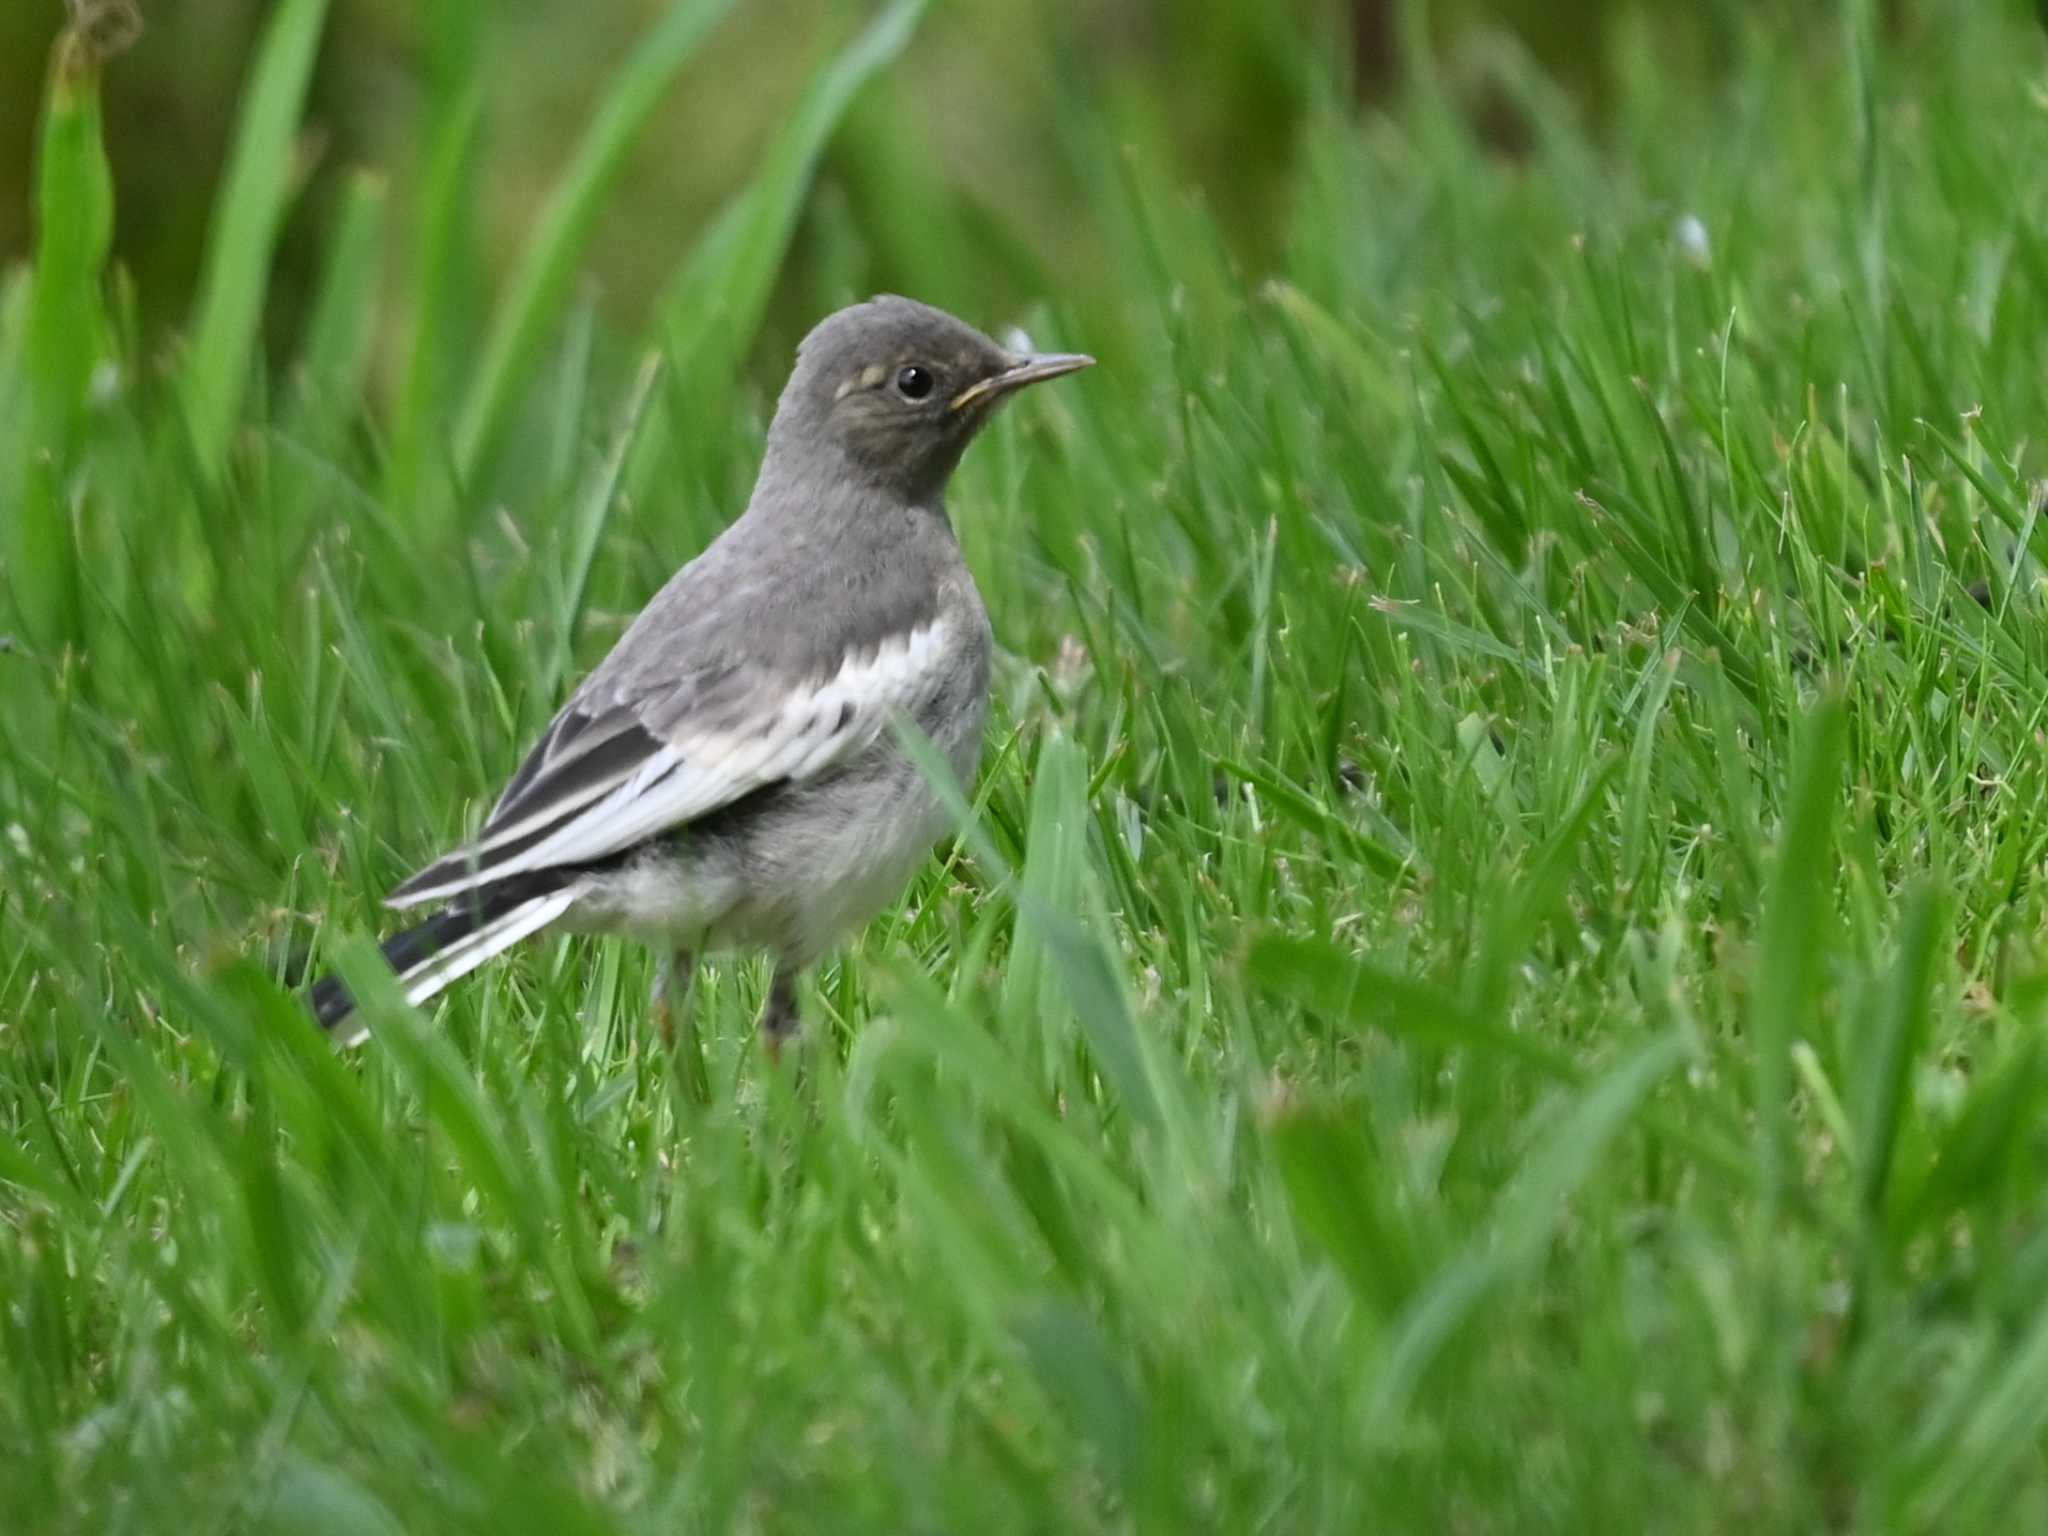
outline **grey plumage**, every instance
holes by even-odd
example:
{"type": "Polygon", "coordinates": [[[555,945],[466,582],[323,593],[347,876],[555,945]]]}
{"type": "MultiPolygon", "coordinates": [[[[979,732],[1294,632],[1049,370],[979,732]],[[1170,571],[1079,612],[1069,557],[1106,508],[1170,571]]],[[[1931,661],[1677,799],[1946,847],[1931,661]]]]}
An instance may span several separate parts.
{"type": "MultiPolygon", "coordinates": [[[[966,447],[1000,401],[1019,386],[1089,365],[1081,355],[1017,356],[943,311],[887,296],[834,314],[807,336],[770,428],[762,469],[745,514],[665,585],[547,728],[471,842],[427,866],[389,896],[391,906],[447,903],[438,916],[385,945],[410,999],[419,1002],[530,933],[549,926],[628,934],[675,951],[686,978],[689,956],[706,947],[766,948],[779,962],[764,1022],[772,1044],[795,1025],[791,977],[895,897],[944,827],[936,796],[888,729],[898,715],[922,729],[966,782],[978,766],[991,642],[988,618],[947,518],[943,489],[966,447]]],[[[353,1002],[331,979],[315,989],[315,1012],[331,1027],[349,1018],[353,1002]]]]}

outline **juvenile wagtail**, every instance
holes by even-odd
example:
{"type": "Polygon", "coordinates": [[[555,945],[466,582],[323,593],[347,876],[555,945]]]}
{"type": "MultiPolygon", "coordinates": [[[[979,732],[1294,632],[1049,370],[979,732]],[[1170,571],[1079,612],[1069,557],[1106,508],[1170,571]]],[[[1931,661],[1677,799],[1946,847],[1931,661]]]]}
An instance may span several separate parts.
{"type": "MultiPolygon", "coordinates": [[[[1014,390],[1090,366],[1087,355],[1015,353],[939,309],[882,296],[831,315],[804,339],[768,433],[765,457],[746,512],[661,589],[542,734],[473,840],[435,861],[389,894],[389,906],[441,910],[382,945],[410,1003],[420,1003],[524,938],[548,928],[628,934],[663,951],[675,1007],[704,949],[765,949],[776,962],[760,1026],[772,1050],[798,1028],[797,974],[895,899],[946,826],[941,803],[890,727],[899,715],[917,727],[970,783],[979,760],[989,681],[991,626],[943,504],[946,485],[968,444],[1014,390]]],[[[323,1025],[362,1040],[347,988],[330,976],[313,988],[313,1009],[323,1025]]]]}

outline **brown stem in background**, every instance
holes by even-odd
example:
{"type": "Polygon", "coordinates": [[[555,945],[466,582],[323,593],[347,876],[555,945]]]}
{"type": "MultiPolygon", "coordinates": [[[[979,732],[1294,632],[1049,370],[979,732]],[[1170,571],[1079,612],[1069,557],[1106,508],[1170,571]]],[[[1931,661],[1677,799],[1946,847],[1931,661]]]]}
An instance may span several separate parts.
{"type": "Polygon", "coordinates": [[[1399,84],[1400,66],[1395,23],[1396,0],[1350,0],[1354,87],[1360,99],[1371,101],[1384,100],[1399,84]]]}
{"type": "Polygon", "coordinates": [[[145,29],[139,0],[67,0],[68,23],[63,39],[67,67],[92,68],[117,56],[135,43],[145,29]]]}

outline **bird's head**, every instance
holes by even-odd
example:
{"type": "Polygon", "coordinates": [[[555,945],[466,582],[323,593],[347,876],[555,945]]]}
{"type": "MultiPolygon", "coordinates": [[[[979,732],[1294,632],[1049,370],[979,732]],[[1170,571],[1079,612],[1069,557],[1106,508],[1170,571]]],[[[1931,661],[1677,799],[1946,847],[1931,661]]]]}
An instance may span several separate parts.
{"type": "Polygon", "coordinates": [[[971,439],[1018,387],[1090,366],[1094,359],[1080,354],[1015,353],[945,312],[901,297],[884,296],[841,310],[819,323],[799,346],[796,367],[780,401],[770,436],[770,454],[799,454],[916,501],[937,496],[971,439]]]}

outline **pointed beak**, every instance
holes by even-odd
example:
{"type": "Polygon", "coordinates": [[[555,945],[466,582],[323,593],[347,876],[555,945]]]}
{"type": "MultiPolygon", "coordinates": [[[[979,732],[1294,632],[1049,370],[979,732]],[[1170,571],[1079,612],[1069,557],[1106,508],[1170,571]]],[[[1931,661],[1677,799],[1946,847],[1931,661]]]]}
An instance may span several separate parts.
{"type": "Polygon", "coordinates": [[[1011,366],[968,387],[950,401],[948,410],[959,411],[979,401],[997,399],[1023,386],[1075,372],[1094,365],[1095,359],[1085,354],[1037,354],[1017,359],[1011,366]]]}

